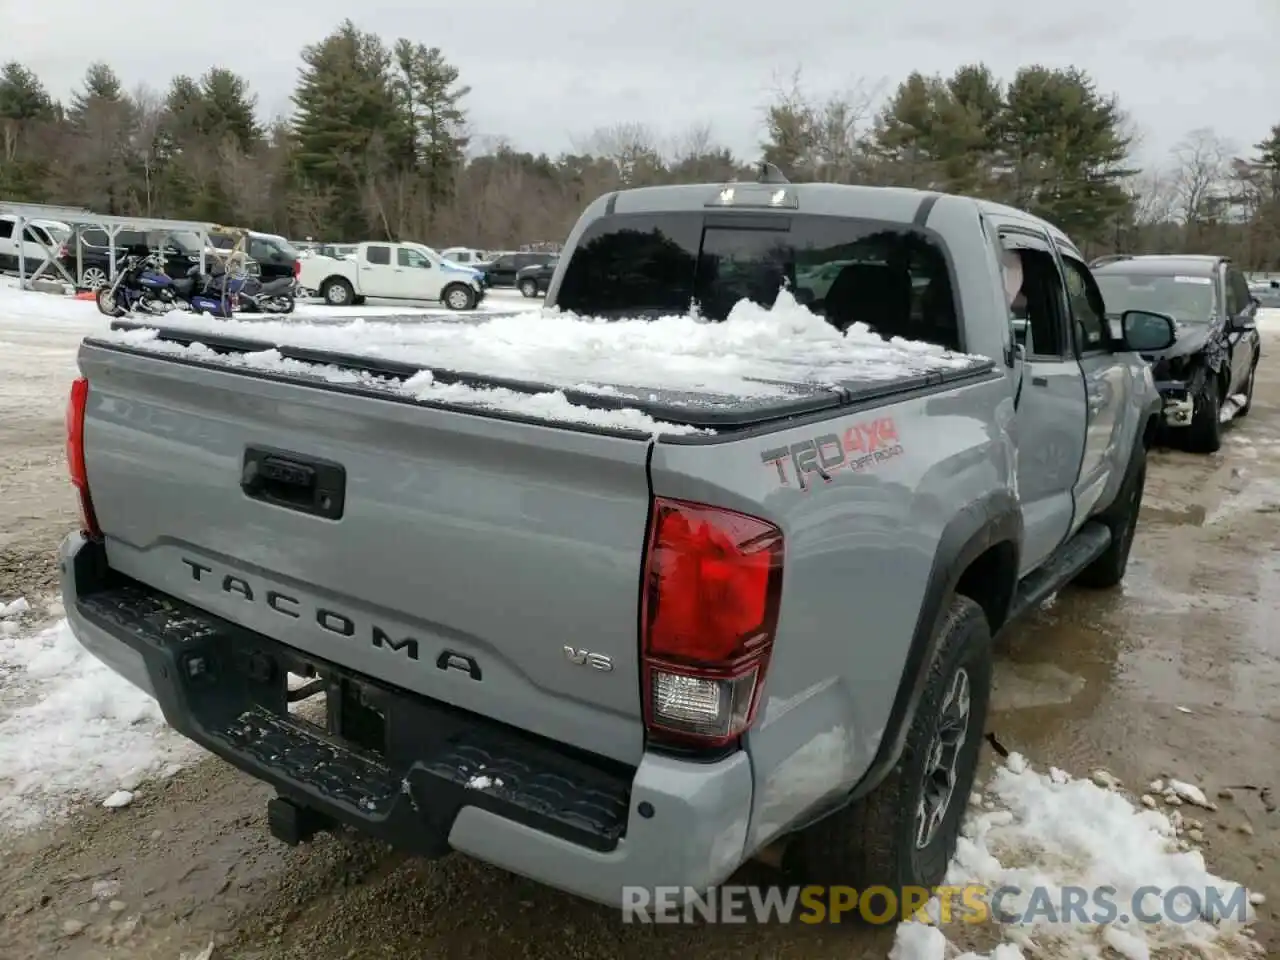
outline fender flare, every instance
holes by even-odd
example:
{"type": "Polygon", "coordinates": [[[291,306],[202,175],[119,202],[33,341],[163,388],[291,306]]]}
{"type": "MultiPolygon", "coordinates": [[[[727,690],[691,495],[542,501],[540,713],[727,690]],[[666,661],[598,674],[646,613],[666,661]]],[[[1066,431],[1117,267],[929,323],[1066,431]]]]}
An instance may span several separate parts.
{"type": "Polygon", "coordinates": [[[859,799],[874,790],[899,762],[940,640],[939,629],[961,576],[970,564],[995,544],[1008,541],[1020,548],[1024,525],[1020,508],[1013,490],[999,490],[971,503],[945,526],[937,547],[897,691],[875,758],[849,795],[850,802],[859,799]]]}

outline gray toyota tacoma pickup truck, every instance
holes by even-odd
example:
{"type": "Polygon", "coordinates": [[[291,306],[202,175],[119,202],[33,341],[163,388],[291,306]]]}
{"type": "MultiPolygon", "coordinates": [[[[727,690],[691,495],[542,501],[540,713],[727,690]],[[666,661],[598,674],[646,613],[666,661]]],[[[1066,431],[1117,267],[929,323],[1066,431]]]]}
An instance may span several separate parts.
{"type": "MultiPolygon", "coordinates": [[[[1078,249],[1054,226],[1015,210],[964,197],[899,189],[790,183],[765,173],[759,182],[632,189],[600,197],[579,218],[549,287],[548,303],[568,313],[641,322],[696,306],[702,321],[721,321],[744,297],[768,306],[783,288],[841,331],[861,322],[883,337],[940,345],[956,360],[921,373],[790,384],[788,390],[742,401],[669,391],[565,391],[581,406],[629,404],[672,429],[607,428],[407,396],[385,387],[422,366],[165,325],[149,341],[113,331],[83,341],[68,411],[68,459],[84,522],[61,548],[65,613],[81,644],[156,699],[173,728],[277,791],[266,812],[272,834],[292,844],[342,824],[428,857],[456,850],[587,898],[619,905],[626,885],[707,889],[765,850],[802,882],[933,886],[943,880],[975,773],[992,676],[992,635],[1067,582],[1110,588],[1123,578],[1142,498],[1147,444],[1161,405],[1140,352],[1166,349],[1175,334],[1169,317],[1131,311],[1114,340],[1099,291],[1078,249]],[[294,364],[268,368],[236,360],[273,346],[294,364]],[[361,376],[307,378],[308,363],[361,376]],[[309,719],[294,708],[324,702],[309,719]]],[[[510,391],[546,389],[523,381],[502,383],[510,391]]]]}

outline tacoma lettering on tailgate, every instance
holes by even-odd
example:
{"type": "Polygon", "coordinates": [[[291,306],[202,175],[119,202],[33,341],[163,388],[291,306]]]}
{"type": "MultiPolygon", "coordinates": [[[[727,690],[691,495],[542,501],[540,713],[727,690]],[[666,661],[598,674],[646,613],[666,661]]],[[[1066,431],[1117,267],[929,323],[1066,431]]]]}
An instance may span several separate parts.
{"type": "Polygon", "coordinates": [[[785,446],[764,450],[761,455],[763,465],[775,467],[780,485],[790,486],[793,477],[800,490],[807,490],[812,483],[805,475],[817,476],[825,482],[831,482],[833,473],[842,469],[860,471],[871,465],[890,459],[903,453],[894,420],[890,416],[853,424],[841,433],[831,432],[785,446]]]}
{"type": "Polygon", "coordinates": [[[307,608],[299,599],[277,590],[254,584],[242,577],[232,574],[218,575],[212,567],[183,557],[182,561],[190,570],[192,578],[224,593],[240,597],[248,603],[261,603],[280,615],[295,619],[305,617],[313,622],[321,629],[341,637],[354,638],[358,632],[375,647],[403,653],[411,660],[419,660],[419,641],[413,637],[395,638],[376,624],[366,625],[358,630],[356,620],[346,614],[323,607],[307,608]]]}

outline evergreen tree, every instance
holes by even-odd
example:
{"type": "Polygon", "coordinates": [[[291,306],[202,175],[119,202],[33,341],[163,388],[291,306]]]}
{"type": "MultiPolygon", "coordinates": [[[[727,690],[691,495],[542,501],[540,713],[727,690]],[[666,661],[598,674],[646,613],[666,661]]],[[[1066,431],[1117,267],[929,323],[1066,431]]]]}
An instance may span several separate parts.
{"type": "Polygon", "coordinates": [[[303,49],[301,79],[292,98],[297,108],[294,124],[297,147],[294,159],[303,182],[318,190],[330,193],[334,200],[330,222],[341,236],[359,237],[368,229],[369,219],[364,212],[363,189],[370,176],[384,173],[409,154],[409,135],[390,77],[390,56],[378,36],[362,32],[349,19],[321,42],[303,49]]]}
{"type": "Polygon", "coordinates": [[[421,177],[429,209],[435,209],[451,192],[455,178],[464,161],[464,152],[468,142],[465,132],[465,115],[459,103],[470,91],[470,87],[458,85],[459,70],[446,61],[440,49],[400,39],[395,45],[394,53],[398,74],[395,87],[405,117],[411,166],[417,169],[421,177]]]}
{"type": "Polygon", "coordinates": [[[55,105],[43,84],[32,70],[17,62],[9,62],[0,67],[0,119],[18,122],[50,121],[55,118],[55,105]]]}
{"type": "Polygon", "coordinates": [[[1050,220],[1082,242],[1100,237],[1130,203],[1122,184],[1136,172],[1126,164],[1131,140],[1122,130],[1123,119],[1115,99],[1100,95],[1090,77],[1075,68],[1063,70],[1032,66],[1020,69],[1008,89],[1003,124],[1003,149],[1008,162],[1008,201],[1050,220]]]}

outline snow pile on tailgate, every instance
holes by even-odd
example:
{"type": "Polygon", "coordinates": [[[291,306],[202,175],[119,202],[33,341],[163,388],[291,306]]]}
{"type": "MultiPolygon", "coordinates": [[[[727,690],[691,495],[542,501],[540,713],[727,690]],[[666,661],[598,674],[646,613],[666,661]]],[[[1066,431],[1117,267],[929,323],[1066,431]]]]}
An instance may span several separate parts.
{"type": "Polygon", "coordinates": [[[898,339],[887,341],[860,323],[842,333],[782,291],[772,309],[741,300],[722,323],[710,323],[688,314],[645,319],[584,318],[552,309],[477,321],[445,320],[411,323],[353,321],[345,325],[165,317],[162,329],[122,323],[103,339],[127,347],[212,363],[398,393],[424,402],[475,407],[536,418],[647,433],[707,432],[689,412],[775,407],[781,402],[836,404],[853,389],[859,392],[990,368],[989,359],[950,352],[934,345],[898,339]],[[677,410],[669,423],[654,413],[677,410]]]}

